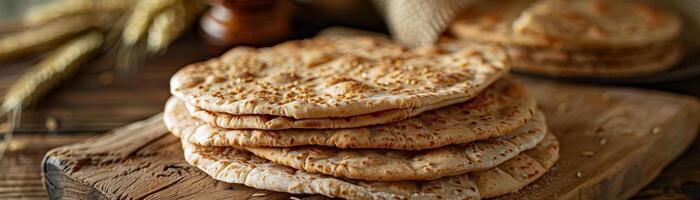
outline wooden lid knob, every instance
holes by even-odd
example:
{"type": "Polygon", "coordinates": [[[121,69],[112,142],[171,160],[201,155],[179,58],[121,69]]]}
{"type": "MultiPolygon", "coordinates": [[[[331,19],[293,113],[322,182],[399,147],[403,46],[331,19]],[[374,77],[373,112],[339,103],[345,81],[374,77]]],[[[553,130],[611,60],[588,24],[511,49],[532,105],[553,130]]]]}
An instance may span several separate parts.
{"type": "Polygon", "coordinates": [[[201,20],[201,29],[204,40],[217,51],[222,49],[224,50],[237,45],[264,46],[273,44],[281,41],[287,38],[290,32],[290,24],[288,11],[284,1],[277,0],[210,0],[209,2],[212,6],[210,10],[205,13],[201,20]]]}

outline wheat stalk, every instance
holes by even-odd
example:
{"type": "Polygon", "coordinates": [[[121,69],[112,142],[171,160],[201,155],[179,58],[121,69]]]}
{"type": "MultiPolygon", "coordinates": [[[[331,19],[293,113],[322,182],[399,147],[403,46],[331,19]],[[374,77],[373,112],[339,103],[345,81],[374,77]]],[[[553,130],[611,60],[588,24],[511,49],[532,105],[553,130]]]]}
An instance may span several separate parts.
{"type": "Polygon", "coordinates": [[[152,53],[156,53],[161,52],[165,49],[187,29],[194,21],[200,12],[204,10],[205,6],[201,1],[193,0],[186,0],[184,1],[180,1],[156,16],[153,21],[149,29],[147,39],[147,50],[152,53]]]}
{"type": "Polygon", "coordinates": [[[20,118],[23,106],[27,105],[35,101],[57,85],[60,81],[76,72],[80,64],[86,60],[89,56],[100,48],[103,42],[103,37],[101,33],[95,31],[91,31],[65,44],[58,49],[52,52],[32,69],[22,75],[17,82],[10,87],[4,97],[0,110],[7,118],[10,128],[7,132],[3,133],[3,142],[0,146],[0,159],[5,150],[15,128],[20,122],[20,118]]]}
{"type": "Polygon", "coordinates": [[[90,17],[80,16],[62,19],[42,26],[8,34],[0,38],[0,61],[17,57],[43,50],[54,46],[63,41],[91,28],[92,24],[92,20],[90,17]]]}
{"type": "Polygon", "coordinates": [[[125,46],[129,47],[134,45],[140,40],[144,37],[149,26],[153,20],[156,15],[170,7],[174,5],[181,0],[143,0],[137,2],[133,8],[131,13],[125,25],[122,35],[122,41],[125,46]]]}
{"type": "Polygon", "coordinates": [[[27,26],[31,26],[42,25],[57,19],[68,16],[88,14],[93,15],[100,15],[106,13],[121,13],[127,11],[137,0],[59,0],[45,5],[33,7],[24,15],[23,23],[27,26]]]}
{"type": "Polygon", "coordinates": [[[5,151],[9,145],[12,137],[12,133],[13,133],[16,127],[14,126],[18,125],[18,120],[21,119],[21,109],[19,109],[6,114],[6,118],[8,122],[3,124],[2,125],[2,131],[0,132],[0,136],[2,136],[0,139],[0,159],[2,159],[5,151]]]}
{"type": "Polygon", "coordinates": [[[19,108],[35,100],[58,83],[64,78],[71,75],[78,69],[79,65],[92,53],[99,49],[103,41],[103,37],[101,33],[95,31],[91,31],[65,44],[58,49],[52,52],[32,69],[24,74],[18,81],[9,88],[0,107],[0,110],[4,112],[19,108]]]}

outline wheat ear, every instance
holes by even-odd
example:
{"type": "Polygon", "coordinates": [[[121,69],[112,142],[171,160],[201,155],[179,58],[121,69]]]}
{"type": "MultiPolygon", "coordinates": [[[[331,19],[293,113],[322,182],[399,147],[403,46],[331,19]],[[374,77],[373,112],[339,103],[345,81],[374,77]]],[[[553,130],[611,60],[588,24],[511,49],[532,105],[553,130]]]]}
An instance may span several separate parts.
{"type": "Polygon", "coordinates": [[[180,0],[143,0],[137,2],[133,8],[131,13],[125,24],[125,27],[122,34],[122,41],[125,46],[129,47],[134,45],[143,38],[147,31],[149,26],[157,14],[176,4],[180,0]]]}
{"type": "Polygon", "coordinates": [[[34,7],[28,10],[24,17],[23,22],[26,26],[33,26],[42,25],[57,19],[74,15],[89,14],[93,14],[97,15],[105,13],[121,13],[127,11],[137,0],[60,0],[43,5],[34,7]]]}
{"type": "Polygon", "coordinates": [[[18,120],[21,119],[21,107],[20,109],[14,110],[6,114],[6,117],[7,123],[3,124],[8,126],[3,126],[2,131],[3,132],[0,132],[0,145],[0,161],[3,157],[3,155],[10,143],[12,136],[13,133],[16,128],[15,126],[19,125],[18,120]]]}
{"type": "Polygon", "coordinates": [[[92,24],[92,20],[88,17],[78,16],[80,17],[71,17],[53,22],[46,25],[8,34],[0,38],[0,61],[10,59],[44,50],[55,46],[59,43],[91,28],[92,24]]]}
{"type": "Polygon", "coordinates": [[[87,57],[99,49],[103,41],[103,37],[101,33],[95,31],[91,31],[65,44],[58,49],[52,52],[29,71],[24,74],[18,81],[9,88],[0,107],[1,110],[6,112],[23,106],[34,101],[57,84],[63,79],[73,74],[79,67],[80,63],[85,61],[87,57]]]}
{"type": "Polygon", "coordinates": [[[185,0],[177,2],[177,3],[156,16],[148,31],[147,42],[147,50],[152,53],[162,52],[164,50],[183,33],[185,32],[190,25],[194,22],[196,18],[204,9],[206,7],[203,2],[196,0],[185,0]]]}
{"type": "Polygon", "coordinates": [[[101,33],[95,31],[91,31],[65,44],[58,49],[52,52],[44,59],[38,63],[35,67],[24,73],[22,77],[8,89],[1,106],[0,110],[7,118],[10,128],[7,132],[2,133],[4,141],[0,145],[0,159],[5,150],[14,131],[16,126],[20,124],[21,113],[24,106],[35,101],[57,85],[65,78],[75,73],[79,67],[88,57],[99,49],[103,42],[103,37],[101,33]]]}

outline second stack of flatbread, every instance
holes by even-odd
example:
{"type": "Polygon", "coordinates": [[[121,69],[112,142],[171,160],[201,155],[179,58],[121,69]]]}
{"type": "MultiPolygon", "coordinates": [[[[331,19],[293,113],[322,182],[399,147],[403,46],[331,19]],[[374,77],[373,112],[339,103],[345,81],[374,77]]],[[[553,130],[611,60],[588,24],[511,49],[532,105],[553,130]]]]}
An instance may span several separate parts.
{"type": "Polygon", "coordinates": [[[546,75],[576,77],[617,77],[649,74],[669,69],[681,59],[682,52],[677,40],[680,34],[682,25],[680,18],[668,11],[654,6],[635,1],[595,0],[495,0],[481,1],[463,10],[462,15],[455,20],[449,29],[450,33],[459,39],[479,43],[496,43],[506,46],[508,54],[511,58],[515,70],[546,75]]]}
{"type": "Polygon", "coordinates": [[[547,130],[544,116],[536,107],[536,103],[519,82],[503,76],[508,72],[504,50],[495,46],[473,45],[454,51],[443,51],[439,48],[415,50],[406,49],[382,37],[324,37],[288,42],[268,48],[235,48],[221,57],[188,66],[176,73],[170,81],[173,96],[166,105],[164,120],[168,129],[182,140],[186,160],[219,181],[242,184],[261,189],[300,194],[314,194],[351,199],[413,199],[418,198],[477,199],[498,196],[514,192],[542,176],[558,158],[558,141],[547,130]]]}

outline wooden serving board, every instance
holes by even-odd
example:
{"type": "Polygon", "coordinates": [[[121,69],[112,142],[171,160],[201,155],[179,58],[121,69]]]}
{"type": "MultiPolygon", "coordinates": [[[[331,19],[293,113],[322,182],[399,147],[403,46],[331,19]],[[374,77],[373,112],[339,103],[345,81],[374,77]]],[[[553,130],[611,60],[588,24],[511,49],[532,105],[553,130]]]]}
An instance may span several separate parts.
{"type": "MultiPolygon", "coordinates": [[[[559,137],[561,144],[561,159],[548,174],[515,194],[505,196],[500,199],[621,199],[630,197],[650,182],[677,156],[693,141],[700,124],[700,105],[695,98],[658,92],[627,89],[569,85],[546,81],[525,80],[530,90],[537,98],[548,119],[549,128],[559,137]]],[[[260,190],[241,185],[218,182],[184,161],[178,138],[170,135],[161,122],[161,115],[114,130],[102,136],[76,144],[53,149],[45,156],[42,168],[46,188],[50,198],[130,199],[246,199],[251,198],[288,199],[292,196],[304,199],[323,199],[323,196],[296,195],[260,190]]]]}

